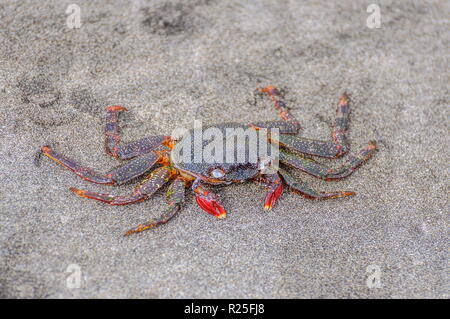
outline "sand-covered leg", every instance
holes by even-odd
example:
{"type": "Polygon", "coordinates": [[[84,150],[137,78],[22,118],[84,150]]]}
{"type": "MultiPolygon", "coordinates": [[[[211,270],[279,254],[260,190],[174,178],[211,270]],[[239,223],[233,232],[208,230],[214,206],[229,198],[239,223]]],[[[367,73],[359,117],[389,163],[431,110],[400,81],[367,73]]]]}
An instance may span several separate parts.
{"type": "Polygon", "coordinates": [[[276,121],[262,122],[252,123],[250,126],[257,128],[265,128],[276,127],[280,129],[280,133],[291,134],[296,134],[300,128],[300,125],[296,118],[290,113],[286,106],[285,102],[281,100],[281,95],[278,89],[270,85],[268,87],[257,89],[263,93],[267,93],[274,103],[274,105],[284,123],[280,121],[276,121]]]}
{"type": "Polygon", "coordinates": [[[343,155],[348,152],[349,148],[346,135],[348,128],[350,111],[349,100],[348,96],[345,92],[340,98],[336,109],[336,113],[334,125],[331,133],[333,142],[337,145],[339,153],[337,155],[338,157],[343,155]]]}
{"type": "Polygon", "coordinates": [[[70,159],[54,151],[50,146],[46,145],[41,148],[42,153],[46,156],[52,159],[63,166],[69,169],[79,176],[83,179],[94,183],[101,184],[113,184],[115,183],[110,174],[105,174],[99,173],[92,169],[81,165],[70,159]]]}
{"type": "Polygon", "coordinates": [[[173,173],[172,174],[171,168],[163,166],[156,169],[146,177],[146,179],[138,185],[135,188],[131,194],[127,196],[116,196],[108,194],[103,193],[99,193],[76,189],[77,188],[70,188],[70,190],[81,197],[88,198],[104,202],[110,205],[124,205],[139,202],[144,200],[148,198],[152,195],[168,181],[173,173]]]}
{"type": "Polygon", "coordinates": [[[127,111],[126,107],[118,106],[107,106],[106,111],[105,138],[105,151],[111,156],[125,160],[148,153],[161,145],[168,145],[171,141],[171,137],[162,135],[146,137],[120,146],[120,138],[119,115],[120,111],[127,111]]]}
{"type": "Polygon", "coordinates": [[[288,186],[295,191],[308,198],[313,199],[327,199],[343,197],[351,196],[357,194],[349,191],[345,191],[323,192],[317,191],[309,187],[309,185],[302,181],[296,178],[283,169],[280,169],[279,172],[288,186]]]}
{"type": "Polygon", "coordinates": [[[279,113],[280,118],[285,121],[289,121],[298,125],[299,125],[298,121],[297,120],[289,111],[286,106],[285,102],[281,100],[281,95],[278,89],[271,85],[268,86],[258,90],[264,93],[267,93],[274,103],[275,108],[276,108],[279,113]]]}
{"type": "Polygon", "coordinates": [[[146,173],[155,166],[155,164],[161,161],[163,156],[158,152],[152,151],[152,152],[136,157],[123,165],[108,172],[108,176],[110,176],[116,182],[114,183],[118,185],[126,183],[146,173]]]}
{"type": "Polygon", "coordinates": [[[119,185],[127,182],[137,177],[142,175],[151,169],[161,158],[162,147],[160,148],[161,152],[151,152],[138,157],[117,168],[111,170],[105,174],[99,173],[92,169],[81,165],[70,159],[56,152],[49,146],[45,146],[41,148],[43,154],[72,171],[81,178],[90,182],[101,184],[114,184],[119,185]]]}
{"type": "Polygon", "coordinates": [[[106,153],[114,157],[119,157],[118,153],[120,141],[119,112],[128,110],[124,107],[120,106],[115,106],[110,106],[106,107],[105,139],[105,147],[106,153]]]}
{"type": "Polygon", "coordinates": [[[283,191],[283,184],[281,179],[278,174],[270,174],[262,175],[259,179],[258,177],[258,182],[262,183],[266,187],[268,191],[265,198],[264,205],[264,210],[271,210],[280,197],[283,191]]]}
{"type": "Polygon", "coordinates": [[[335,158],[340,157],[347,153],[349,149],[346,134],[348,126],[350,110],[349,105],[349,99],[347,95],[343,93],[337,106],[336,113],[335,122],[331,133],[332,141],[323,141],[308,139],[296,136],[280,135],[278,139],[271,138],[272,141],[279,144],[283,147],[294,151],[309,155],[330,158],[335,158]]]}
{"type": "Polygon", "coordinates": [[[142,138],[138,140],[123,144],[118,146],[118,150],[116,154],[118,158],[123,160],[127,160],[132,158],[138,156],[149,153],[153,150],[157,149],[163,145],[169,145],[171,142],[171,137],[162,135],[151,136],[142,138]]]}
{"type": "Polygon", "coordinates": [[[124,235],[125,236],[152,228],[162,224],[166,223],[176,215],[180,209],[185,197],[185,193],[186,183],[183,178],[177,177],[172,183],[169,188],[166,195],[168,206],[166,210],[159,218],[153,219],[143,224],[138,225],[138,226],[127,231],[124,235]]]}
{"type": "Polygon", "coordinates": [[[198,206],[208,213],[216,217],[221,219],[226,217],[226,212],[222,205],[220,204],[218,195],[212,193],[208,186],[206,186],[199,178],[193,182],[192,189],[196,196],[196,199],[198,206]]]}
{"type": "Polygon", "coordinates": [[[261,122],[255,122],[250,124],[249,126],[257,130],[260,129],[265,128],[269,131],[274,128],[278,129],[280,134],[297,134],[299,130],[299,126],[287,121],[263,121],[261,122]]]}
{"type": "Polygon", "coordinates": [[[271,142],[276,143],[286,149],[298,152],[304,154],[313,156],[317,156],[329,158],[335,158],[339,156],[342,148],[338,145],[333,142],[315,140],[304,138],[298,136],[286,135],[279,135],[278,138],[271,136],[270,138],[271,142]]]}
{"type": "Polygon", "coordinates": [[[301,170],[315,177],[327,180],[331,180],[344,178],[352,174],[355,170],[369,159],[376,151],[376,145],[375,141],[371,141],[368,145],[355,155],[349,155],[346,161],[339,168],[330,168],[323,165],[310,158],[303,157],[303,156],[282,150],[280,152],[280,161],[281,163],[301,170]]]}

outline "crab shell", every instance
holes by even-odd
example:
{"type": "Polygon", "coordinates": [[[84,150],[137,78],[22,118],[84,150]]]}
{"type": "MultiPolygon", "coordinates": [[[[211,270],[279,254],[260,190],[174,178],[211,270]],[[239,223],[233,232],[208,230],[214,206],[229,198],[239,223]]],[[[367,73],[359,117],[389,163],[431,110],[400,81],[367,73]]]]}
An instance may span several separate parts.
{"type": "Polygon", "coordinates": [[[247,125],[236,123],[221,123],[223,124],[188,130],[175,145],[170,154],[170,159],[174,166],[183,176],[193,180],[198,178],[209,184],[229,184],[243,182],[257,177],[260,173],[262,169],[267,168],[268,162],[265,157],[261,158],[259,155],[259,147],[264,143],[269,143],[266,134],[256,134],[252,135],[257,138],[250,143],[250,135],[252,131],[256,133],[257,131],[247,125]],[[235,133],[241,131],[249,134],[244,135],[245,140],[238,140],[235,133]],[[218,156],[220,160],[214,156],[221,151],[222,156],[218,156]],[[223,174],[216,174],[220,172],[223,174]]]}

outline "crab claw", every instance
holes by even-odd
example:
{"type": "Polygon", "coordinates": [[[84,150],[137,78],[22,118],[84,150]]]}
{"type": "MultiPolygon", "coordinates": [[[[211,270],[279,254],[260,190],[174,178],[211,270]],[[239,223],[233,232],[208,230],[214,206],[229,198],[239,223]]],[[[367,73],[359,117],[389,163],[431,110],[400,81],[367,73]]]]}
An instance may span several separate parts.
{"type": "Polygon", "coordinates": [[[281,182],[276,188],[268,192],[265,198],[264,209],[267,210],[271,210],[277,201],[280,197],[282,193],[283,189],[283,185],[281,182]]]}
{"type": "Polygon", "coordinates": [[[220,219],[225,218],[226,216],[226,212],[222,205],[212,196],[207,196],[211,194],[211,193],[206,196],[198,195],[196,196],[196,200],[200,208],[212,215],[220,219]]]}

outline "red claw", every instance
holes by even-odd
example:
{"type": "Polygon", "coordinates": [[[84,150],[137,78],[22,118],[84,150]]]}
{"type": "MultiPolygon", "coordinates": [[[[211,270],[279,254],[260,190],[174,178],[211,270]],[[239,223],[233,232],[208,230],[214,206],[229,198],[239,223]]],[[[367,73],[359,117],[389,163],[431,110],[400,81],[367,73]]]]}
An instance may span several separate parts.
{"type": "Polygon", "coordinates": [[[279,186],[272,191],[268,192],[265,199],[264,208],[265,210],[269,210],[272,209],[275,204],[280,197],[282,193],[283,189],[283,184],[281,183],[280,182],[279,186]]]}
{"type": "Polygon", "coordinates": [[[200,196],[196,196],[196,200],[200,208],[212,215],[220,219],[221,219],[226,217],[226,212],[222,205],[215,200],[213,199],[208,199],[204,197],[200,196]]]}

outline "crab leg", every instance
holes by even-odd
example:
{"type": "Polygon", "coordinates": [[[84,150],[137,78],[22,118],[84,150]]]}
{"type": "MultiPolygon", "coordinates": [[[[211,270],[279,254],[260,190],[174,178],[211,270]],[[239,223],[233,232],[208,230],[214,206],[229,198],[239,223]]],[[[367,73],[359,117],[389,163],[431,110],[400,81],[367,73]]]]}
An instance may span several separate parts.
{"type": "Polygon", "coordinates": [[[350,109],[349,104],[349,99],[348,95],[344,92],[339,101],[337,106],[336,113],[335,122],[333,127],[332,136],[333,142],[337,145],[341,146],[341,151],[340,155],[345,154],[348,150],[348,144],[347,140],[346,135],[348,128],[350,109]]]}
{"type": "Polygon", "coordinates": [[[284,164],[301,170],[315,177],[327,180],[340,179],[348,176],[371,157],[376,151],[376,143],[372,141],[356,155],[350,155],[343,165],[338,168],[329,168],[319,163],[312,159],[303,157],[303,156],[284,151],[280,151],[280,162],[284,164]]]}
{"type": "Polygon", "coordinates": [[[346,191],[324,192],[317,191],[310,188],[307,184],[302,181],[297,179],[290,174],[286,171],[280,168],[279,172],[288,186],[297,192],[308,198],[313,199],[327,199],[343,197],[351,196],[357,193],[346,191]]]}
{"type": "Polygon", "coordinates": [[[172,218],[177,214],[180,209],[183,202],[184,202],[185,192],[186,183],[183,178],[177,177],[172,183],[167,191],[166,196],[168,207],[164,213],[157,219],[153,219],[147,222],[129,230],[123,235],[126,236],[149,229],[168,222],[172,218]]]}
{"type": "Polygon", "coordinates": [[[268,189],[265,199],[264,204],[264,210],[271,210],[279,198],[280,198],[283,191],[283,184],[281,179],[278,174],[267,174],[262,176],[257,180],[260,182],[268,189]]]}
{"type": "Polygon", "coordinates": [[[249,126],[257,130],[261,128],[268,128],[266,129],[276,128],[278,129],[280,134],[297,134],[299,130],[299,126],[296,124],[291,123],[293,122],[281,121],[261,121],[263,122],[259,122],[251,123],[249,126]]]}
{"type": "Polygon", "coordinates": [[[170,136],[159,135],[155,136],[145,137],[136,141],[130,142],[120,146],[120,129],[118,121],[119,119],[119,112],[128,110],[124,107],[120,106],[108,106],[106,109],[106,114],[105,137],[106,135],[105,144],[105,151],[111,156],[125,160],[147,153],[161,145],[165,144],[169,144],[171,140],[170,136]]]}
{"type": "Polygon", "coordinates": [[[281,101],[281,95],[278,89],[270,85],[266,87],[258,89],[260,92],[267,93],[274,103],[275,107],[278,111],[279,115],[283,122],[279,121],[259,122],[249,125],[256,128],[263,128],[276,127],[280,129],[280,133],[292,134],[296,134],[300,128],[300,124],[296,119],[289,111],[286,106],[285,102],[281,101]]]}
{"type": "Polygon", "coordinates": [[[142,201],[148,199],[152,195],[168,181],[173,173],[171,167],[164,166],[156,169],[151,173],[148,176],[144,181],[136,186],[133,191],[131,195],[125,196],[114,196],[112,195],[81,190],[71,187],[70,190],[81,197],[93,199],[104,202],[111,205],[124,205],[142,201]]]}
{"type": "Polygon", "coordinates": [[[258,90],[264,93],[267,93],[274,103],[275,104],[275,108],[279,111],[279,115],[282,120],[291,122],[295,125],[299,125],[299,124],[295,117],[291,114],[289,112],[284,101],[281,100],[281,95],[278,89],[274,87],[270,85],[266,87],[258,90]]]}
{"type": "Polygon", "coordinates": [[[114,182],[110,176],[103,174],[97,172],[89,168],[82,166],[78,164],[72,160],[56,152],[49,146],[44,146],[40,149],[44,155],[52,159],[58,163],[71,170],[77,175],[86,180],[94,183],[103,184],[114,184],[114,182]]]}
{"type": "Polygon", "coordinates": [[[342,147],[332,142],[323,141],[308,139],[297,136],[280,135],[276,141],[273,137],[270,137],[271,142],[276,143],[287,149],[299,152],[304,154],[329,158],[335,158],[341,156],[342,147]]]}
{"type": "Polygon", "coordinates": [[[278,140],[271,139],[276,143],[278,143],[283,147],[302,153],[315,156],[319,156],[329,158],[334,158],[339,157],[347,153],[349,149],[346,137],[346,133],[348,128],[349,115],[350,111],[349,104],[349,97],[344,93],[341,97],[337,107],[335,121],[331,134],[333,142],[312,140],[295,136],[281,135],[278,140]]]}
{"type": "Polygon", "coordinates": [[[139,156],[146,154],[156,149],[162,145],[167,145],[171,140],[170,136],[158,135],[153,136],[145,137],[144,138],[121,145],[118,147],[117,156],[119,159],[126,160],[139,156]]]}
{"type": "Polygon", "coordinates": [[[41,149],[43,154],[72,171],[83,179],[98,184],[114,184],[119,185],[127,182],[143,174],[149,170],[161,159],[161,154],[157,151],[164,152],[163,146],[153,152],[138,157],[120,167],[114,169],[105,174],[99,173],[87,167],[82,166],[70,159],[56,152],[49,146],[43,146],[41,149]]]}
{"type": "Polygon", "coordinates": [[[193,192],[196,194],[196,201],[200,208],[212,215],[220,219],[225,218],[226,216],[226,212],[222,205],[218,202],[218,195],[212,193],[208,187],[203,183],[201,179],[196,179],[193,184],[192,187],[193,192]]]}
{"type": "Polygon", "coordinates": [[[106,139],[105,140],[105,149],[108,154],[114,157],[118,157],[118,149],[120,141],[120,130],[118,122],[119,116],[119,112],[128,110],[124,107],[120,106],[115,106],[110,106],[106,107],[106,114],[105,135],[106,139]]]}

